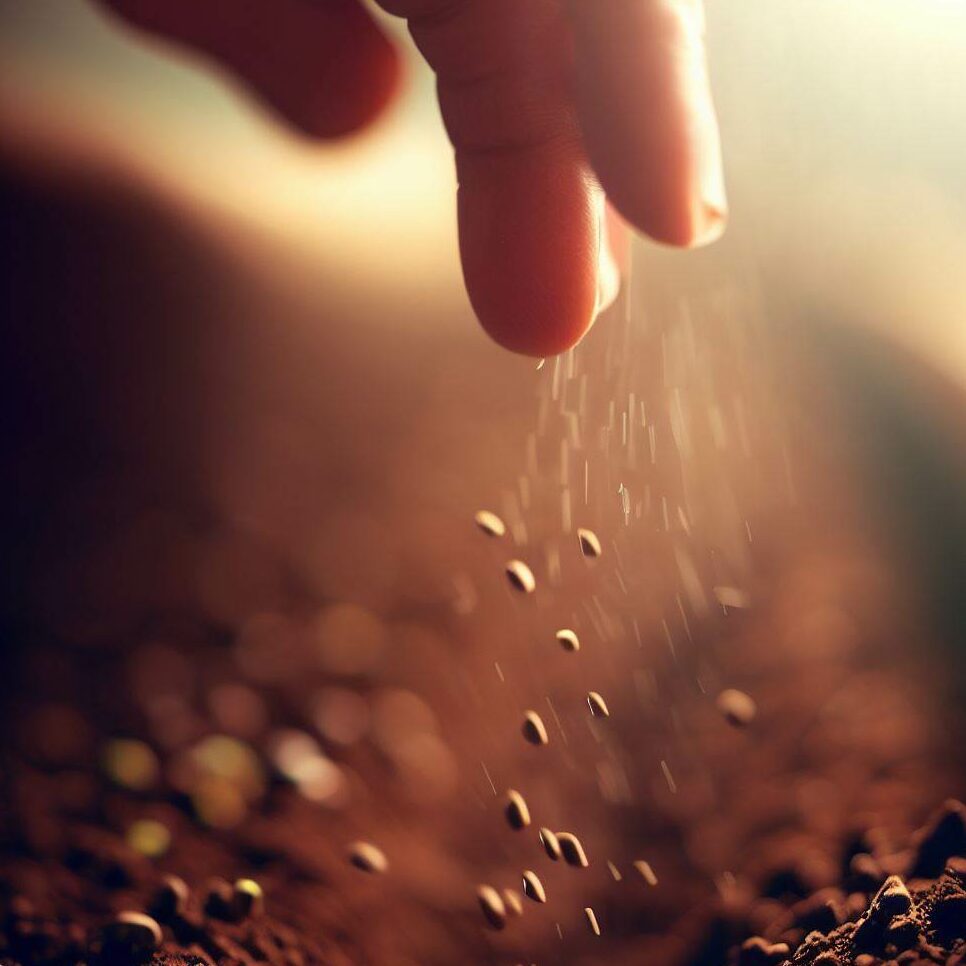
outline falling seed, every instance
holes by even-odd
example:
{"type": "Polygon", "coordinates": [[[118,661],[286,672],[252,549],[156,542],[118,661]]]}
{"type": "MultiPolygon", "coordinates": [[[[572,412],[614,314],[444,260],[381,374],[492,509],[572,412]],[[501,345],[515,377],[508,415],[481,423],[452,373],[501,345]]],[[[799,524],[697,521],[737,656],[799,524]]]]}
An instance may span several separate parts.
{"type": "Polygon", "coordinates": [[[744,692],[734,689],[726,689],[720,693],[717,699],[717,708],[729,723],[737,727],[744,727],[751,723],[755,717],[757,709],[754,700],[744,692]]]}
{"type": "Polygon", "coordinates": [[[559,841],[555,833],[548,828],[542,827],[539,831],[539,838],[549,858],[553,861],[558,861],[562,853],[559,841]]]}
{"type": "Polygon", "coordinates": [[[658,879],[649,863],[643,860],[638,860],[633,863],[634,867],[642,877],[647,884],[652,887],[657,885],[658,879]]]}
{"type": "Polygon", "coordinates": [[[522,795],[515,790],[512,789],[507,792],[506,817],[511,827],[517,830],[521,830],[529,826],[531,821],[529,810],[526,802],[522,795]]]}
{"type": "Polygon", "coordinates": [[[474,520],[480,530],[489,536],[499,538],[504,536],[506,532],[506,525],[500,517],[491,511],[485,510],[481,510],[476,513],[474,520]]]}
{"type": "Polygon", "coordinates": [[[105,950],[110,950],[107,958],[111,960],[125,958],[137,961],[145,959],[159,947],[162,941],[162,930],[156,920],[149,916],[135,911],[126,911],[120,913],[115,920],[104,927],[102,933],[105,950]]]}
{"type": "Polygon", "coordinates": [[[519,560],[510,560],[506,566],[506,574],[512,586],[521,593],[527,594],[531,594],[535,589],[536,584],[534,576],[530,568],[523,562],[519,560]]]}
{"type": "Polygon", "coordinates": [[[622,880],[622,876],[618,868],[612,861],[608,860],[607,865],[608,869],[612,876],[615,881],[619,882],[622,880]]]}
{"type": "Polygon", "coordinates": [[[234,883],[232,904],[237,919],[242,920],[259,916],[264,911],[264,899],[263,890],[257,882],[249,878],[240,878],[234,883]]]}
{"type": "Polygon", "coordinates": [[[713,593],[718,603],[725,607],[735,609],[747,609],[750,605],[750,597],[746,592],[734,587],[728,586],[714,586],[713,593]]]}
{"type": "Polygon", "coordinates": [[[587,694],[587,701],[591,712],[594,717],[609,717],[609,710],[606,703],[601,695],[598,692],[592,691],[587,694]]]}
{"type": "Polygon", "coordinates": [[[170,921],[179,917],[183,914],[187,905],[190,893],[187,884],[177,875],[165,875],[151,902],[149,910],[154,917],[161,921],[170,921]]]}
{"type": "Polygon", "coordinates": [[[485,918],[492,928],[496,930],[504,930],[506,923],[506,909],[503,900],[498,892],[489,885],[480,885],[477,890],[478,901],[485,918]]]}
{"type": "Polygon", "coordinates": [[[541,904],[546,903],[546,893],[542,883],[536,873],[531,870],[525,870],[522,875],[523,889],[524,894],[533,901],[541,904]]]}
{"type": "Polygon", "coordinates": [[[371,874],[378,874],[385,873],[388,869],[388,861],[382,850],[368,842],[358,841],[351,844],[348,850],[349,860],[356,868],[371,874]]]}
{"type": "Polygon", "coordinates": [[[580,650],[580,643],[577,634],[572,630],[564,628],[556,632],[556,639],[560,644],[563,649],[569,652],[576,652],[580,650]]]}
{"type": "Polygon", "coordinates": [[[167,826],[157,821],[149,819],[143,819],[133,822],[127,831],[126,838],[128,845],[137,852],[149,858],[157,858],[167,853],[171,840],[171,836],[167,826]]]}
{"type": "Polygon", "coordinates": [[[548,742],[548,735],[544,723],[538,714],[532,710],[528,710],[525,715],[522,731],[524,738],[530,743],[537,746],[546,745],[548,742]]]}
{"type": "Polygon", "coordinates": [[[518,892],[509,888],[505,888],[502,893],[505,907],[507,912],[517,917],[522,916],[524,910],[522,900],[518,892]]]}
{"type": "Polygon", "coordinates": [[[580,528],[577,532],[578,539],[581,551],[584,557],[596,559],[600,557],[602,553],[602,549],[600,541],[596,534],[591,530],[584,528],[580,528]]]}
{"type": "Polygon", "coordinates": [[[580,841],[573,833],[565,832],[559,832],[557,837],[561,852],[565,861],[570,865],[576,867],[585,868],[590,865],[583,847],[580,841]]]}
{"type": "Polygon", "coordinates": [[[110,740],[105,747],[103,757],[104,768],[109,778],[120,786],[135,791],[144,791],[150,788],[157,782],[160,771],[157,756],[150,746],[140,740],[120,738],[110,740]]]}
{"type": "Polygon", "coordinates": [[[590,929],[594,935],[599,937],[601,933],[600,927],[594,911],[591,907],[585,907],[584,912],[590,929]]]}

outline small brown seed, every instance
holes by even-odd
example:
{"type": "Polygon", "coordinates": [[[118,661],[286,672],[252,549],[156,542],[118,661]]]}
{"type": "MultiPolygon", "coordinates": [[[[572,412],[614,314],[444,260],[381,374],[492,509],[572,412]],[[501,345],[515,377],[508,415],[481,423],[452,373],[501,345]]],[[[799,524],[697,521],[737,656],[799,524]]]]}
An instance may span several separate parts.
{"type": "Polygon", "coordinates": [[[524,894],[533,901],[541,904],[546,903],[546,893],[542,883],[536,873],[531,870],[525,870],[522,875],[523,887],[524,894]]]}
{"type": "Polygon", "coordinates": [[[351,864],[362,871],[372,874],[378,874],[385,873],[388,869],[388,861],[381,849],[371,843],[363,841],[356,841],[349,846],[348,853],[351,864]]]}
{"type": "Polygon", "coordinates": [[[716,703],[719,711],[729,723],[737,727],[744,727],[751,723],[755,717],[757,709],[754,700],[744,692],[734,689],[726,689],[719,694],[716,703]]]}
{"type": "Polygon", "coordinates": [[[112,958],[116,958],[116,954],[123,951],[130,958],[138,961],[145,959],[159,947],[162,941],[162,930],[156,920],[149,916],[135,911],[126,911],[120,913],[113,922],[106,925],[101,932],[105,948],[110,949],[112,958]]]}
{"type": "Polygon", "coordinates": [[[507,792],[507,802],[505,811],[507,819],[511,827],[517,830],[521,830],[529,826],[531,821],[529,810],[526,802],[521,794],[515,790],[512,789],[507,792]]]}
{"type": "Polygon", "coordinates": [[[518,917],[522,915],[524,910],[522,901],[519,893],[512,889],[507,888],[502,891],[502,896],[506,910],[508,913],[518,917]]]}
{"type": "Polygon", "coordinates": [[[609,717],[609,710],[606,703],[601,695],[598,692],[592,691],[587,694],[587,701],[592,715],[596,717],[609,717]]]}
{"type": "Polygon", "coordinates": [[[600,541],[596,534],[591,530],[584,528],[579,528],[577,533],[580,549],[584,557],[596,559],[600,557],[602,553],[602,549],[600,541]]]}
{"type": "Polygon", "coordinates": [[[539,746],[548,744],[548,735],[544,723],[538,714],[532,710],[528,710],[525,714],[522,730],[524,738],[531,744],[539,746]]]}
{"type": "Polygon", "coordinates": [[[257,882],[249,878],[240,878],[234,882],[233,897],[233,906],[237,920],[260,916],[264,910],[264,898],[263,891],[257,882]]]}
{"type": "Polygon", "coordinates": [[[179,877],[175,875],[165,875],[150,904],[150,913],[161,921],[167,921],[178,918],[184,913],[190,894],[187,884],[179,877]]]}
{"type": "Polygon", "coordinates": [[[573,630],[564,628],[556,632],[556,639],[564,650],[571,652],[577,652],[580,648],[580,644],[578,636],[573,630]]]}
{"type": "Polygon", "coordinates": [[[484,916],[491,927],[496,930],[504,930],[506,923],[506,909],[503,900],[498,892],[489,885],[480,885],[477,890],[478,901],[484,916]]]}
{"type": "Polygon", "coordinates": [[[520,592],[526,594],[530,594],[534,592],[536,584],[535,578],[531,570],[527,564],[520,560],[515,559],[508,562],[506,566],[506,573],[511,585],[520,592]]]}
{"type": "Polygon", "coordinates": [[[504,536],[506,532],[506,528],[505,524],[501,518],[493,512],[486,510],[481,510],[476,513],[474,520],[480,530],[489,536],[498,538],[504,536]]]}
{"type": "Polygon", "coordinates": [[[542,827],[539,831],[539,837],[549,858],[553,861],[558,861],[561,856],[561,846],[555,833],[548,828],[542,827]]]}
{"type": "Polygon", "coordinates": [[[649,863],[643,860],[638,860],[633,863],[635,868],[649,886],[657,886],[658,879],[649,863]]]}
{"type": "Polygon", "coordinates": [[[589,867],[589,862],[581,842],[573,833],[565,832],[559,832],[557,837],[563,858],[569,865],[582,868],[589,867]]]}
{"type": "Polygon", "coordinates": [[[597,918],[594,911],[591,907],[585,907],[584,910],[588,925],[592,933],[596,936],[601,936],[601,931],[597,918]]]}
{"type": "Polygon", "coordinates": [[[224,879],[214,878],[209,881],[203,909],[204,914],[208,917],[225,921],[230,921],[234,918],[233,899],[233,889],[224,879]]]}

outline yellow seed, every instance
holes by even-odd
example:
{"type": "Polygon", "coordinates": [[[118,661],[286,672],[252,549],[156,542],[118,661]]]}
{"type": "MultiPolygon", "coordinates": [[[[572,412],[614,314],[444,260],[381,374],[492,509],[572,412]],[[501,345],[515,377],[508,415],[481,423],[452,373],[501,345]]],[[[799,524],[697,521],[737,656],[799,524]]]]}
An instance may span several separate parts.
{"type": "Polygon", "coordinates": [[[122,738],[110,740],[104,748],[103,762],[106,773],[116,784],[134,791],[143,791],[152,787],[157,781],[159,774],[159,766],[157,757],[152,749],[142,741],[122,738]]]}
{"type": "Polygon", "coordinates": [[[601,930],[594,911],[591,907],[585,907],[584,912],[590,929],[595,936],[601,936],[601,930]]]}
{"type": "Polygon", "coordinates": [[[657,886],[658,879],[649,863],[643,860],[638,860],[633,863],[635,868],[639,873],[647,884],[651,886],[657,886]]]}
{"type": "Polygon", "coordinates": [[[505,907],[507,912],[516,916],[522,916],[523,912],[523,904],[519,893],[512,889],[506,888],[502,893],[505,907]]]}
{"type": "Polygon", "coordinates": [[[160,822],[150,819],[135,820],[128,829],[126,836],[127,842],[133,849],[141,854],[150,858],[156,858],[165,854],[170,846],[171,836],[167,827],[160,822]]]}
{"type": "Polygon", "coordinates": [[[491,927],[496,930],[504,930],[506,923],[506,909],[503,900],[498,892],[492,887],[488,885],[480,885],[477,890],[477,898],[484,916],[491,927]]]}
{"type": "Polygon", "coordinates": [[[572,629],[562,629],[556,632],[556,639],[560,644],[564,650],[571,652],[576,652],[580,650],[580,643],[577,635],[572,629]]]}
{"type": "Polygon", "coordinates": [[[501,518],[493,512],[486,510],[479,510],[475,516],[475,522],[480,530],[489,536],[498,538],[504,536],[506,532],[506,528],[505,524],[501,518]]]}
{"type": "Polygon", "coordinates": [[[561,846],[555,833],[548,828],[542,827],[539,831],[539,837],[549,858],[553,861],[558,861],[561,856],[561,846]]]}
{"type": "Polygon", "coordinates": [[[535,578],[531,570],[527,564],[522,561],[515,559],[508,562],[506,566],[506,572],[508,579],[513,587],[520,592],[526,594],[530,594],[534,592],[536,584],[535,578]]]}
{"type": "Polygon", "coordinates": [[[541,904],[546,903],[546,893],[542,883],[536,873],[531,870],[525,870],[522,875],[523,887],[524,894],[533,901],[541,904]]]}
{"type": "Polygon", "coordinates": [[[548,735],[544,723],[538,714],[532,710],[528,710],[525,714],[522,730],[525,739],[531,744],[540,746],[548,743],[548,735]]]}
{"type": "Polygon", "coordinates": [[[515,790],[512,789],[507,792],[506,816],[511,827],[517,830],[521,830],[529,826],[531,821],[529,810],[526,802],[522,795],[515,790]]]}
{"type": "Polygon", "coordinates": [[[600,541],[596,534],[591,530],[584,528],[580,528],[577,532],[578,539],[581,551],[584,557],[596,559],[600,557],[602,553],[602,549],[600,541]]]}
{"type": "Polygon", "coordinates": [[[563,858],[569,865],[582,868],[589,867],[589,862],[581,842],[573,833],[565,832],[559,832],[557,837],[563,858]]]}
{"type": "Polygon", "coordinates": [[[744,727],[751,723],[756,715],[757,709],[754,700],[744,692],[734,689],[726,689],[720,693],[717,699],[717,708],[729,723],[737,727],[744,727]]]}
{"type": "Polygon", "coordinates": [[[386,872],[388,868],[388,861],[381,849],[371,843],[363,841],[358,841],[351,844],[348,849],[349,860],[356,868],[371,874],[378,874],[386,872]]]}
{"type": "Polygon", "coordinates": [[[235,881],[233,889],[232,905],[238,919],[260,916],[264,909],[264,897],[262,888],[255,880],[248,878],[241,878],[235,881]]]}
{"type": "Polygon", "coordinates": [[[592,691],[587,694],[587,701],[592,715],[596,717],[609,717],[609,710],[606,703],[601,695],[598,692],[592,691]]]}

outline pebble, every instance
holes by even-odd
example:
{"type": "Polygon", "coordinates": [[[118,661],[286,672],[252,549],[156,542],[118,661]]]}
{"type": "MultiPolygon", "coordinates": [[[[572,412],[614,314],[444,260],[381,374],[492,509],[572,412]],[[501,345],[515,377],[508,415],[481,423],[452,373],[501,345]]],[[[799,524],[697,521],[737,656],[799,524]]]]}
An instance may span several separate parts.
{"type": "Polygon", "coordinates": [[[534,710],[528,710],[525,714],[522,729],[523,736],[530,743],[534,745],[540,746],[548,744],[548,736],[545,725],[539,715],[534,710]]]}
{"type": "Polygon", "coordinates": [[[511,827],[516,830],[521,830],[529,826],[531,822],[529,810],[526,802],[522,795],[515,790],[512,789],[507,792],[506,817],[511,827]]]}

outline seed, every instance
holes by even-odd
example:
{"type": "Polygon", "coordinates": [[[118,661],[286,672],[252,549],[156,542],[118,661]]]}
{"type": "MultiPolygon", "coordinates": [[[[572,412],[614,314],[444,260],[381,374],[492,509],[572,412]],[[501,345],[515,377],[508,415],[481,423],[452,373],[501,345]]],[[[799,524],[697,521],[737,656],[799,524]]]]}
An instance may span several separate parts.
{"type": "Polygon", "coordinates": [[[596,717],[609,717],[609,711],[606,703],[601,695],[598,692],[592,691],[587,694],[587,701],[592,715],[596,717]]]}
{"type": "Polygon", "coordinates": [[[238,919],[260,916],[264,909],[264,902],[263,891],[257,882],[249,878],[240,878],[234,882],[233,907],[238,919]]]}
{"type": "Polygon", "coordinates": [[[615,881],[619,882],[623,879],[620,871],[616,865],[612,861],[608,860],[607,865],[608,869],[612,876],[615,881]]]}
{"type": "Polygon", "coordinates": [[[595,936],[601,936],[601,930],[594,911],[591,907],[585,907],[584,912],[590,929],[595,936]]]}
{"type": "Polygon", "coordinates": [[[561,847],[557,837],[549,828],[543,827],[539,831],[539,837],[549,858],[553,861],[558,861],[561,856],[561,847]]]}
{"type": "Polygon", "coordinates": [[[131,960],[144,960],[160,946],[162,939],[161,927],[152,917],[135,911],[126,911],[119,914],[113,922],[105,926],[102,932],[104,944],[111,952],[110,959],[121,958],[118,954],[123,951],[131,960]]]}
{"type": "Polygon", "coordinates": [[[502,896],[507,912],[519,917],[523,915],[523,904],[519,893],[512,889],[507,888],[503,890],[502,896]]]}
{"type": "Polygon", "coordinates": [[[598,559],[602,553],[602,549],[600,541],[596,534],[591,530],[584,528],[580,528],[577,532],[578,539],[581,551],[584,557],[598,559]]]}
{"type": "Polygon", "coordinates": [[[531,821],[529,810],[525,800],[520,793],[512,789],[507,792],[506,816],[511,827],[517,830],[521,830],[529,826],[531,821]]]}
{"type": "Polygon", "coordinates": [[[362,841],[358,841],[351,844],[348,849],[349,859],[352,865],[365,872],[372,874],[385,873],[388,868],[388,861],[381,849],[370,843],[362,841]]]}
{"type": "Polygon", "coordinates": [[[150,912],[158,919],[162,921],[169,921],[182,915],[188,902],[189,890],[184,880],[175,875],[166,875],[163,879],[150,904],[150,912]]]}
{"type": "Polygon", "coordinates": [[[208,890],[202,912],[208,917],[225,921],[232,921],[235,917],[235,911],[233,907],[234,892],[231,886],[223,879],[215,878],[209,882],[208,890]]]}
{"type": "Polygon", "coordinates": [[[649,863],[643,860],[638,860],[633,863],[635,868],[639,873],[647,884],[651,886],[657,886],[658,879],[649,863]]]}
{"type": "Polygon", "coordinates": [[[498,892],[489,885],[480,885],[477,890],[478,901],[484,916],[492,928],[496,930],[504,930],[506,923],[506,909],[503,900],[498,892]]]}
{"type": "Polygon", "coordinates": [[[749,596],[746,592],[731,586],[714,586],[713,593],[718,603],[725,607],[735,609],[744,609],[750,607],[750,600],[749,596]]]}
{"type": "Polygon", "coordinates": [[[556,632],[556,639],[560,644],[563,649],[569,652],[576,652],[580,650],[580,644],[578,636],[573,630],[567,629],[562,629],[556,632]]]}
{"type": "Polygon", "coordinates": [[[753,699],[744,692],[734,689],[726,689],[719,694],[716,703],[719,711],[729,723],[737,727],[746,726],[752,722],[756,715],[756,705],[753,699]]]}
{"type": "Polygon", "coordinates": [[[531,594],[535,589],[536,584],[534,576],[530,568],[522,561],[514,559],[508,562],[506,566],[506,574],[512,586],[517,590],[525,594],[531,594]]]}
{"type": "Polygon", "coordinates": [[[506,526],[502,519],[493,512],[486,510],[481,510],[476,513],[474,520],[479,529],[489,536],[498,538],[504,536],[506,532],[506,526]]]}
{"type": "Polygon", "coordinates": [[[171,837],[168,828],[160,822],[150,819],[142,819],[134,822],[127,830],[126,839],[129,846],[141,854],[150,858],[156,858],[166,854],[170,845],[171,837]]]}
{"type": "Polygon", "coordinates": [[[538,746],[547,744],[549,739],[543,722],[539,715],[533,710],[528,710],[525,714],[524,722],[522,728],[524,738],[530,743],[538,746]]]}
{"type": "Polygon", "coordinates": [[[160,770],[157,757],[151,747],[139,740],[120,738],[109,741],[104,749],[103,762],[106,773],[116,784],[134,791],[144,791],[150,788],[157,782],[160,770]]]}
{"type": "Polygon", "coordinates": [[[542,904],[546,902],[546,893],[542,883],[536,873],[531,870],[525,870],[522,875],[523,887],[524,894],[533,901],[542,904]]]}
{"type": "Polygon", "coordinates": [[[589,863],[582,845],[580,841],[574,834],[567,832],[557,833],[557,838],[563,858],[569,865],[582,868],[588,867],[589,863]]]}

